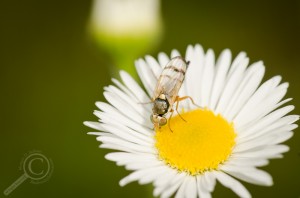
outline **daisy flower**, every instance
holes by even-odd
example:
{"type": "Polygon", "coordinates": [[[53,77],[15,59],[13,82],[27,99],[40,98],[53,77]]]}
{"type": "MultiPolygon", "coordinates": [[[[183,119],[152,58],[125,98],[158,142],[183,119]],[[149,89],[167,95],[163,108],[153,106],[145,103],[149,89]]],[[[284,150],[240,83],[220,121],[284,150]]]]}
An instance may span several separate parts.
{"type": "Polygon", "coordinates": [[[180,56],[179,51],[173,50],[170,57],[164,53],[160,53],[157,60],[150,56],[137,60],[135,64],[139,76],[143,84],[144,89],[125,71],[120,72],[121,82],[112,78],[114,84],[104,88],[104,95],[107,101],[95,103],[99,109],[93,113],[99,118],[99,122],[85,122],[86,125],[101,132],[90,132],[89,134],[97,135],[97,140],[101,142],[100,148],[116,150],[105,156],[106,160],[110,160],[132,172],[118,183],[122,186],[137,180],[139,184],[153,183],[154,187],[153,196],[169,197],[175,194],[175,197],[201,198],[210,197],[217,181],[241,197],[251,197],[250,193],[238,180],[258,185],[269,186],[273,184],[271,175],[258,168],[268,164],[270,159],[283,157],[283,153],[288,151],[289,147],[281,143],[291,138],[297,125],[293,123],[299,119],[299,115],[286,115],[294,109],[293,105],[282,106],[292,99],[283,99],[288,89],[288,83],[281,83],[281,76],[276,76],[261,84],[265,71],[265,67],[261,61],[249,65],[249,59],[244,52],[239,53],[232,61],[230,49],[224,50],[216,60],[213,50],[209,49],[206,53],[200,45],[187,47],[185,58],[190,64],[187,70],[184,81],[179,92],[179,96],[191,96],[196,103],[204,108],[199,108],[187,100],[180,102],[178,110],[185,121],[175,112],[171,120],[172,133],[167,125],[155,131],[150,120],[153,104],[147,102],[151,101],[157,81],[164,67],[172,57],[180,56]]]}

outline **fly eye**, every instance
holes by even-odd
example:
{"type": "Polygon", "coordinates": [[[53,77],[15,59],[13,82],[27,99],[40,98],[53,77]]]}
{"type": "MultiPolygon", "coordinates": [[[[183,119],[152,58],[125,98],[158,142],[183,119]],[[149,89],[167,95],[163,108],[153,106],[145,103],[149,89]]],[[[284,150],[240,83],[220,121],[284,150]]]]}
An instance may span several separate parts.
{"type": "Polygon", "coordinates": [[[161,114],[159,115],[167,113],[167,109],[168,107],[166,102],[163,102],[158,110],[158,114],[161,114]]]}
{"type": "Polygon", "coordinates": [[[159,126],[163,126],[167,124],[167,119],[163,117],[162,117],[159,122],[159,126]]]}
{"type": "Polygon", "coordinates": [[[162,108],[158,110],[158,114],[160,114],[161,115],[166,113],[166,110],[163,108],[162,108]]]}

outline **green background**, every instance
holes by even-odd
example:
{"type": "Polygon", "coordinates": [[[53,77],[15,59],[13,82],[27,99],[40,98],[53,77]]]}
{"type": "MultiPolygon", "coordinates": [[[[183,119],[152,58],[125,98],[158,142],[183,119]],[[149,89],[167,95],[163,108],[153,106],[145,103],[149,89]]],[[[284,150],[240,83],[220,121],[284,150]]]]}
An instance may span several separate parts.
{"type": "MultiPolygon", "coordinates": [[[[0,153],[1,158],[0,169],[0,197],[4,196],[2,191],[23,173],[18,168],[24,154],[35,149],[40,150],[54,162],[54,171],[49,181],[35,185],[27,181],[10,194],[9,197],[143,197],[152,193],[151,186],[140,186],[134,183],[122,188],[118,186],[118,181],[129,173],[122,167],[118,167],[103,158],[107,151],[98,148],[99,143],[94,137],[86,134],[90,130],[81,123],[86,120],[96,120],[92,113],[95,108],[95,101],[103,100],[103,86],[110,84],[109,68],[112,62],[105,51],[98,48],[87,30],[91,7],[91,1],[67,0],[63,1],[53,0],[28,0],[24,1],[2,0],[0,4],[0,98],[1,111],[0,128],[1,132],[0,153]]],[[[196,1],[162,0],[162,14],[164,22],[164,36],[160,45],[148,54],[155,55],[160,51],[170,52],[174,47],[183,52],[188,44],[201,43],[205,49],[213,48],[218,55],[223,48],[230,48],[234,56],[240,51],[246,51],[252,62],[262,59],[267,67],[265,80],[277,74],[283,75],[283,81],[291,82],[287,97],[295,98],[291,103],[298,107],[292,113],[299,114],[300,81],[299,77],[300,67],[299,61],[300,53],[300,1],[219,1],[196,1]]],[[[291,149],[282,160],[271,160],[271,164],[264,168],[273,176],[275,185],[271,187],[262,187],[249,184],[245,184],[254,197],[300,197],[300,137],[298,128],[293,138],[287,142],[291,149]]],[[[236,197],[231,191],[217,184],[213,197],[236,197]]]]}

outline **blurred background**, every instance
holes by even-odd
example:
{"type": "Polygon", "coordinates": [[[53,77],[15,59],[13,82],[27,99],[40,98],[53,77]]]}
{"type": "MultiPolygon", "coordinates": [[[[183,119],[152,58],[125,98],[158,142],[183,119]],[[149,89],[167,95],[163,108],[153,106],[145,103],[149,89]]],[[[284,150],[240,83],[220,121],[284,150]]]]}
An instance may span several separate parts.
{"type": "MultiPolygon", "coordinates": [[[[0,51],[1,123],[0,154],[1,158],[0,169],[0,197],[4,197],[2,192],[22,174],[19,165],[25,153],[34,150],[40,150],[53,161],[54,169],[50,179],[46,183],[33,185],[27,180],[8,196],[11,197],[151,197],[152,186],[143,186],[133,183],[123,188],[118,185],[119,180],[129,173],[122,167],[117,167],[114,163],[105,160],[104,156],[108,151],[97,148],[100,143],[86,133],[93,130],[83,126],[82,122],[88,120],[97,121],[92,113],[95,108],[95,101],[103,101],[103,86],[109,85],[112,76],[118,78],[116,70],[125,69],[134,75],[133,64],[134,59],[147,54],[155,56],[161,51],[169,53],[174,47],[184,53],[187,45],[199,43],[206,49],[213,48],[217,55],[225,48],[231,48],[234,57],[240,51],[246,51],[251,62],[263,60],[266,66],[266,75],[264,80],[279,74],[291,84],[287,96],[295,99],[291,103],[297,107],[293,114],[300,114],[300,82],[299,78],[300,66],[300,0],[278,1],[201,1],[197,0],[181,1],[177,0],[147,1],[143,3],[133,0],[138,6],[127,6],[127,15],[122,14],[122,8],[131,0],[109,0],[119,5],[110,5],[109,1],[98,2],[73,0],[58,1],[54,0],[38,0],[16,1],[0,1],[0,51]],[[118,8],[109,13],[110,6],[118,8]],[[118,21],[114,16],[121,18],[124,21],[118,21]],[[138,21],[134,14],[138,14],[138,21]],[[132,22],[131,26],[126,24],[132,22]]],[[[286,142],[292,149],[280,160],[271,160],[270,165],[264,168],[274,177],[274,187],[263,187],[245,184],[254,197],[300,197],[300,140],[299,129],[297,129],[293,138],[286,142]]],[[[218,184],[213,197],[236,197],[232,192],[218,184]]]]}

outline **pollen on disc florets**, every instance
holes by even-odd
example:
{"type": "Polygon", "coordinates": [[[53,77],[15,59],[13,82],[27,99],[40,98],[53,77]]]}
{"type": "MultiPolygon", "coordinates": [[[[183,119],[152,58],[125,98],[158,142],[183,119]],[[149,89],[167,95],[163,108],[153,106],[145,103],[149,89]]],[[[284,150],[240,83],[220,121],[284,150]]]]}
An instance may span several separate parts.
{"type": "Polygon", "coordinates": [[[185,171],[193,175],[200,174],[208,170],[214,170],[218,169],[218,166],[227,160],[230,155],[235,144],[235,140],[236,134],[232,123],[227,122],[221,115],[215,115],[212,111],[208,110],[197,109],[192,111],[180,114],[186,121],[182,120],[178,115],[171,118],[170,122],[173,133],[172,133],[167,125],[156,131],[155,137],[156,141],[155,145],[158,151],[159,157],[162,160],[170,166],[180,171],[185,171]]]}

